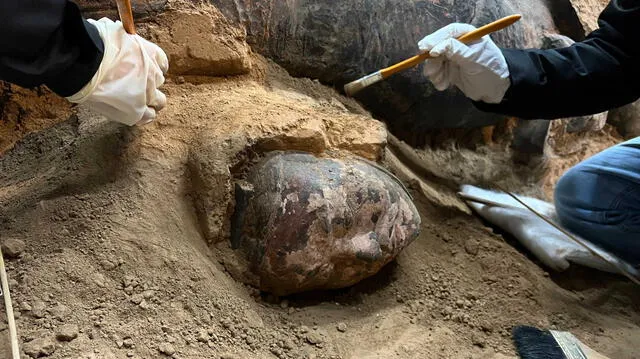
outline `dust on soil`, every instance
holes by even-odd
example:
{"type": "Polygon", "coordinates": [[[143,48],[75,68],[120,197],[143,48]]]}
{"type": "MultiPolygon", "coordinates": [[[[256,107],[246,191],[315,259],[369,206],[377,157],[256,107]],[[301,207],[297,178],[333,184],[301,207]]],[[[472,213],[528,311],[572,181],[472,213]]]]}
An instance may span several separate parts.
{"type": "MultiPolygon", "coordinates": [[[[227,242],[203,234],[203,222],[195,205],[192,161],[210,159],[211,170],[236,175],[261,151],[286,147],[338,155],[354,152],[376,158],[384,146],[383,126],[353,102],[310,80],[292,79],[276,66],[256,57],[251,75],[232,78],[175,78],[165,87],[170,103],[155,123],[141,128],[126,128],[83,112],[47,130],[24,137],[0,162],[0,222],[2,238],[19,238],[27,244],[23,254],[7,262],[22,348],[32,354],[58,358],[468,358],[514,357],[509,329],[520,324],[571,331],[590,346],[613,358],[637,358],[636,339],[640,333],[639,289],[625,279],[576,267],[562,274],[548,274],[511,239],[492,232],[475,217],[435,205],[413,190],[423,220],[421,236],[378,274],[348,289],[272,298],[231,278],[235,259],[230,257],[227,242]]],[[[211,229],[225,230],[224,222],[204,226],[211,229]]],[[[0,320],[0,332],[7,337],[6,323],[0,320]]],[[[4,341],[0,353],[8,357],[8,344],[4,341]]]]}
{"type": "Polygon", "coordinates": [[[43,88],[33,91],[26,90],[14,85],[4,83],[0,83],[0,154],[12,147],[18,140],[26,135],[52,126],[64,118],[68,118],[71,114],[71,105],[66,101],[43,88]]]}

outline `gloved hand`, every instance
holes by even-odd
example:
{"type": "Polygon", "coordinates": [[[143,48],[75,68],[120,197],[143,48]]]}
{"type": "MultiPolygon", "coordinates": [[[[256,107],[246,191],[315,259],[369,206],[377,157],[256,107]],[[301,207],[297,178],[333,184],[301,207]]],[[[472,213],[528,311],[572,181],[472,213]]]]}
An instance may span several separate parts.
{"type": "Polygon", "coordinates": [[[475,101],[480,101],[488,103],[500,103],[510,85],[508,65],[502,53],[495,43],[488,36],[469,44],[465,44],[455,39],[468,32],[475,30],[474,25],[455,23],[446,26],[421,40],[418,44],[420,50],[429,52],[434,58],[426,60],[424,67],[424,74],[430,78],[436,89],[442,91],[453,85],[457,86],[466,96],[475,101]]]}
{"type": "Polygon", "coordinates": [[[166,97],[158,88],[165,82],[164,74],[168,69],[168,58],[161,48],[137,35],[131,35],[126,33],[120,21],[115,22],[105,18],[98,20],[87,20],[97,28],[104,43],[104,55],[98,70],[90,82],[77,93],[67,98],[70,102],[79,103],[84,103],[110,120],[122,123],[130,126],[136,124],[144,124],[154,120],[158,111],[166,106],[166,97]]]}

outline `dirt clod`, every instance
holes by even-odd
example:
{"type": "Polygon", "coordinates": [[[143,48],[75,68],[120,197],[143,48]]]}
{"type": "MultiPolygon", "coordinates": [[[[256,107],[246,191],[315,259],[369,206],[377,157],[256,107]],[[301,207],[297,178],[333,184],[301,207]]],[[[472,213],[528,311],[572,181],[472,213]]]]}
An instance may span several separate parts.
{"type": "Polygon", "coordinates": [[[48,310],[52,317],[60,321],[64,321],[68,315],[70,311],[68,307],[63,304],[57,304],[48,310]]]}
{"type": "Polygon", "coordinates": [[[36,300],[33,305],[32,307],[31,314],[36,318],[44,318],[46,315],[46,305],[43,301],[39,300],[36,300]]]}
{"type": "Polygon", "coordinates": [[[144,299],[142,295],[140,294],[134,294],[130,299],[130,300],[133,304],[140,305],[143,300],[144,299]]]}
{"type": "Polygon", "coordinates": [[[209,340],[210,336],[207,331],[208,330],[201,329],[197,337],[197,341],[200,342],[205,343],[209,340]]]}
{"type": "Polygon", "coordinates": [[[467,239],[469,240],[465,241],[464,247],[466,252],[471,255],[475,256],[479,253],[479,249],[480,247],[478,241],[475,239],[467,239]]]}
{"type": "Polygon", "coordinates": [[[324,342],[324,338],[321,335],[321,334],[316,331],[314,331],[306,334],[306,340],[311,344],[320,344],[324,342]]]}
{"type": "Polygon", "coordinates": [[[100,266],[101,264],[102,268],[108,271],[113,269],[117,267],[117,263],[111,262],[113,261],[107,260],[106,259],[101,261],[100,262],[100,266]]]}
{"type": "Polygon", "coordinates": [[[171,343],[166,342],[161,344],[160,345],[158,348],[159,352],[168,356],[172,356],[176,351],[174,347],[171,343]]]}
{"type": "Polygon", "coordinates": [[[482,336],[481,334],[475,333],[472,336],[471,340],[473,345],[476,346],[483,348],[486,346],[486,341],[482,336]]]}
{"type": "Polygon", "coordinates": [[[50,336],[43,337],[37,338],[25,344],[23,347],[24,352],[31,357],[34,358],[46,357],[52,355],[56,351],[56,347],[55,343],[50,336]]]}
{"type": "Polygon", "coordinates": [[[60,326],[56,331],[56,339],[60,341],[68,342],[78,337],[78,335],[79,329],[77,325],[73,324],[67,324],[60,326]]]}
{"type": "Polygon", "coordinates": [[[26,247],[25,242],[19,239],[13,238],[7,238],[2,241],[2,247],[1,245],[2,253],[8,258],[16,258],[23,253],[26,247]]]}

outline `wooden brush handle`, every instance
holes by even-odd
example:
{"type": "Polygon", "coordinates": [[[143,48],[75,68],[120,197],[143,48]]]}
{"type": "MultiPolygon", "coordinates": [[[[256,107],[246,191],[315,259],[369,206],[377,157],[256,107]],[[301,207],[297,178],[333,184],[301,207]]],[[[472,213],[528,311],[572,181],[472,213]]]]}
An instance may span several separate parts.
{"type": "MultiPolygon", "coordinates": [[[[518,21],[522,16],[517,14],[505,17],[490,23],[467,33],[457,38],[460,41],[464,43],[469,43],[478,40],[484,36],[505,28],[518,21]]],[[[430,57],[429,52],[425,52],[381,70],[383,78],[386,78],[396,73],[413,67],[421,63],[430,57]]]]}
{"type": "Polygon", "coordinates": [[[135,34],[136,32],[132,12],[131,4],[130,0],[116,0],[119,16],[125,30],[129,34],[135,34]]]}
{"type": "Polygon", "coordinates": [[[7,275],[3,257],[1,249],[0,251],[0,280],[2,296],[4,297],[5,309],[9,330],[9,336],[12,354],[11,359],[20,359],[20,354],[18,338],[12,303],[10,295],[7,275]]]}
{"type": "Polygon", "coordinates": [[[513,15],[507,16],[483,26],[467,33],[457,38],[460,42],[467,43],[472,42],[480,39],[484,36],[503,29],[511,25],[521,19],[521,15],[517,14],[513,15]]]}

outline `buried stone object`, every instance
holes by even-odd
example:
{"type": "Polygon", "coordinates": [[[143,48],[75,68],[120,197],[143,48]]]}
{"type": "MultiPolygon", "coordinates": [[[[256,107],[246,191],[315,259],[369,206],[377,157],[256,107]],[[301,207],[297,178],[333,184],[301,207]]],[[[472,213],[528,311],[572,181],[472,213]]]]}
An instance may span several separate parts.
{"type": "Polygon", "coordinates": [[[418,236],[420,225],[420,217],[410,195],[398,179],[376,164],[357,158],[340,159],[320,158],[307,153],[277,152],[269,155],[251,169],[245,184],[236,186],[236,206],[232,221],[231,245],[247,262],[252,284],[265,291],[278,295],[284,295],[310,290],[342,288],[352,285],[376,273],[394,258],[418,236]]]}

